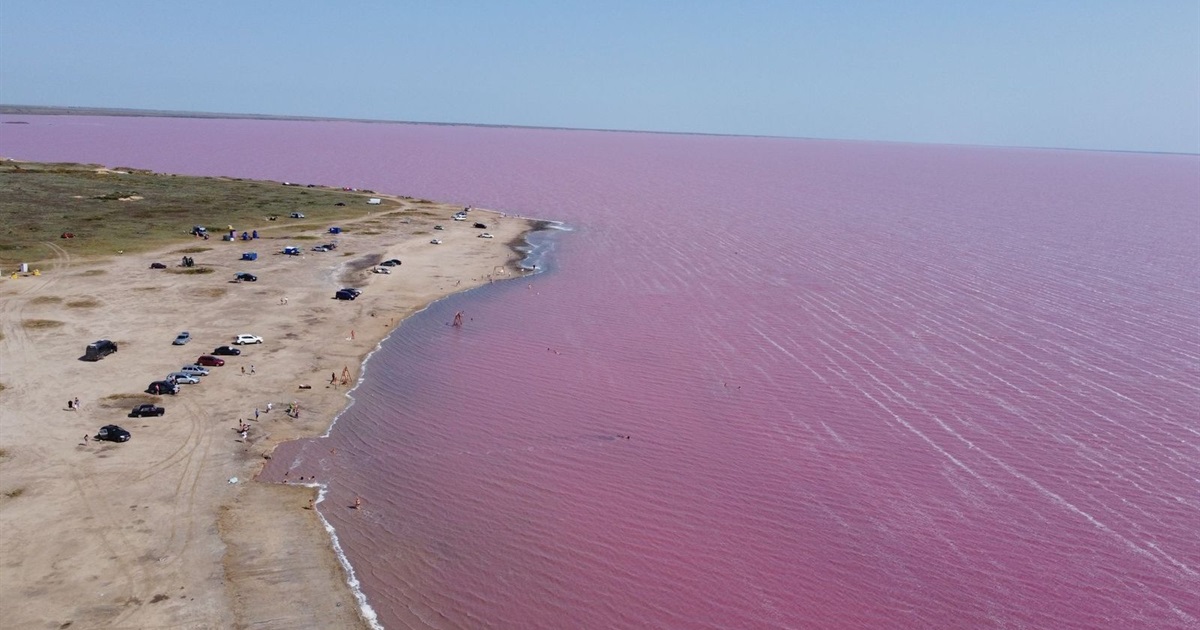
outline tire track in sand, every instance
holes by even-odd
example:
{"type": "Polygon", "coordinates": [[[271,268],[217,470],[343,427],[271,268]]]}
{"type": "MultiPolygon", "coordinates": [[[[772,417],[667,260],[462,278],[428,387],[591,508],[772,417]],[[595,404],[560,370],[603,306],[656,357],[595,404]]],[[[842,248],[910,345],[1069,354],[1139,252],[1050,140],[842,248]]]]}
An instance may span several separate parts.
{"type": "Polygon", "coordinates": [[[35,297],[59,281],[63,273],[71,266],[72,256],[62,247],[51,242],[42,243],[54,253],[48,273],[43,273],[37,276],[27,276],[8,282],[15,282],[17,287],[16,296],[23,299],[6,299],[0,302],[0,329],[14,354],[26,352],[31,343],[22,323],[25,319],[24,314],[30,298],[35,297]]]}

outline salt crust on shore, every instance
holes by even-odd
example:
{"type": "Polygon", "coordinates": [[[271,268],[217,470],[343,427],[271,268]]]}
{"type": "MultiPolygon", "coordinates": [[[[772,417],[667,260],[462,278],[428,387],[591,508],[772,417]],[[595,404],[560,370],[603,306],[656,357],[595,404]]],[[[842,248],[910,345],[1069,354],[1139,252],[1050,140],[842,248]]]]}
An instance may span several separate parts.
{"type": "Polygon", "coordinates": [[[536,222],[473,209],[471,219],[485,222],[495,239],[481,239],[469,223],[448,220],[458,205],[416,206],[410,199],[384,198],[401,206],[343,224],[337,251],[290,256],[275,255],[283,246],[325,243],[324,226],[255,225],[265,236],[251,246],[212,240],[181,244],[160,252],[95,261],[77,259],[57,243],[47,243],[55,258],[36,276],[0,280],[0,450],[0,592],[5,593],[4,627],[55,628],[342,628],[365,627],[318,515],[308,507],[313,488],[250,482],[277,443],[321,434],[347,402],[345,385],[329,386],[330,374],[349,369],[351,386],[358,378],[362,360],[400,320],[445,295],[520,274],[516,245],[536,222]],[[166,416],[138,419],[125,417],[147,385],[234,338],[240,332],[265,337],[195,384],[160,400],[166,416]],[[117,341],[120,350],[95,364],[79,360],[86,344],[102,337],[117,341]],[[132,441],[121,444],[83,440],[111,422],[132,431],[132,441]],[[190,255],[213,274],[179,274],[173,269],[188,245],[212,248],[190,255]],[[371,274],[371,260],[403,259],[391,275],[371,274]],[[331,299],[339,286],[361,286],[363,295],[353,302],[331,299]],[[189,330],[195,340],[184,346],[170,345],[177,332],[189,330]],[[232,283],[234,272],[256,273],[257,283],[232,283]],[[260,252],[258,262],[237,260],[246,248],[260,252]],[[315,234],[320,240],[287,241],[284,235],[315,234]],[[286,404],[299,402],[300,418],[284,415],[286,404]],[[252,426],[245,440],[235,429],[242,419],[252,426]],[[30,320],[62,322],[52,327],[29,325],[30,320]],[[81,409],[68,410],[67,400],[78,396],[81,409]],[[168,270],[150,270],[154,261],[166,262],[168,270]],[[434,233],[445,243],[430,245],[434,233]]]}

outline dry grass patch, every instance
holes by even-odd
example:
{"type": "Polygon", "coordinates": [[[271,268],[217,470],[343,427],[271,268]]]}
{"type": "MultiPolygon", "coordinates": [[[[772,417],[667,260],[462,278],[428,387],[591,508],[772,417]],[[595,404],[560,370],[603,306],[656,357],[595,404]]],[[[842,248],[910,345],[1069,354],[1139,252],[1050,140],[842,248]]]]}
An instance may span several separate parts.
{"type": "Polygon", "coordinates": [[[189,247],[178,250],[172,253],[179,254],[192,254],[205,252],[213,249],[209,247],[201,247],[197,246],[195,247],[189,247]]]}
{"type": "Polygon", "coordinates": [[[63,298],[59,296],[39,296],[30,300],[29,304],[34,305],[49,304],[62,302],[63,298]]]}
{"type": "Polygon", "coordinates": [[[194,293],[202,297],[211,298],[219,298],[223,296],[227,293],[227,289],[220,287],[211,287],[209,288],[205,288],[197,289],[194,293]]]}
{"type": "Polygon", "coordinates": [[[24,319],[21,324],[26,328],[35,330],[44,329],[50,329],[60,327],[64,325],[64,322],[56,320],[40,319],[24,319]]]}
{"type": "Polygon", "coordinates": [[[91,269],[93,270],[88,270],[78,275],[85,277],[89,277],[103,275],[108,273],[108,271],[103,269],[91,269]]]}
{"type": "Polygon", "coordinates": [[[192,275],[210,274],[215,272],[215,269],[211,267],[207,267],[199,266],[200,267],[180,268],[170,268],[166,270],[170,273],[192,275]]]}
{"type": "Polygon", "coordinates": [[[25,491],[25,487],[20,487],[4,492],[4,496],[11,499],[19,497],[23,495],[25,491]]]}
{"type": "Polygon", "coordinates": [[[88,297],[70,301],[66,303],[66,306],[70,308],[93,308],[101,305],[101,302],[93,298],[88,297]]]}
{"type": "Polygon", "coordinates": [[[161,401],[161,397],[143,393],[120,393],[110,395],[100,399],[98,406],[109,409],[124,408],[142,404],[156,404],[161,401]]]}

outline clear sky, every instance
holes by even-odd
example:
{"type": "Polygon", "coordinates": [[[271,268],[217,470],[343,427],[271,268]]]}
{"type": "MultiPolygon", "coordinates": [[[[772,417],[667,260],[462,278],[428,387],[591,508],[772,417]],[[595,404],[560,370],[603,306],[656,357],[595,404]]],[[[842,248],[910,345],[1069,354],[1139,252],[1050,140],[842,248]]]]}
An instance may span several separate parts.
{"type": "Polygon", "coordinates": [[[440,1],[94,0],[0,0],[0,104],[109,107],[445,122],[1200,153],[1200,0],[960,1],[625,1],[590,2],[519,0],[440,1]]]}

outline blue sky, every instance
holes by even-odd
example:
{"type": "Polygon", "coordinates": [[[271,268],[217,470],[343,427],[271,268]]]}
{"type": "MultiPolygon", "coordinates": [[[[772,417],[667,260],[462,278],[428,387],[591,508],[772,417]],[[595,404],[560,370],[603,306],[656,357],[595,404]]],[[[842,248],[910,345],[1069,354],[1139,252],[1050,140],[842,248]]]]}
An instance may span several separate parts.
{"type": "Polygon", "coordinates": [[[421,121],[765,135],[851,139],[1200,153],[1200,4],[1197,0],[937,2],[928,1],[600,2],[541,1],[415,2],[395,0],[329,2],[88,0],[0,0],[0,104],[112,107],[421,121]]]}

